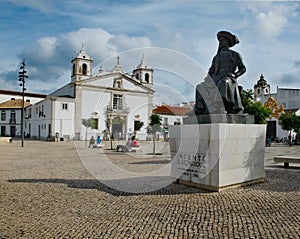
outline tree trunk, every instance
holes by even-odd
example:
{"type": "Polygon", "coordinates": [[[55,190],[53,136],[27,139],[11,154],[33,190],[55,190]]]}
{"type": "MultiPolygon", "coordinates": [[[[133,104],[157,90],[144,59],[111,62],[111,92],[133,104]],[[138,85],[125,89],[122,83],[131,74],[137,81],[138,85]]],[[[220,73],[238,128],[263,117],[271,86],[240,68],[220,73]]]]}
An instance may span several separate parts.
{"type": "Polygon", "coordinates": [[[153,155],[155,155],[155,134],[153,134],[153,155]]]}
{"type": "Polygon", "coordinates": [[[89,127],[86,127],[86,131],[85,140],[85,147],[87,147],[87,128],[89,127]]]}

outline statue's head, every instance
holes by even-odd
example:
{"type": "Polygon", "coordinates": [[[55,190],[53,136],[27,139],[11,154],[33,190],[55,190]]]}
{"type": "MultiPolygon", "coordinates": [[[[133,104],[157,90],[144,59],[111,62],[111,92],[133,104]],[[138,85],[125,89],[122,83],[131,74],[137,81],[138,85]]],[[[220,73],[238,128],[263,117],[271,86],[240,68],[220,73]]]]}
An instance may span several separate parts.
{"type": "Polygon", "coordinates": [[[225,38],[228,44],[228,47],[232,47],[237,44],[239,43],[239,39],[234,35],[227,31],[219,31],[217,34],[217,39],[218,39],[220,43],[221,43],[225,38]]]}

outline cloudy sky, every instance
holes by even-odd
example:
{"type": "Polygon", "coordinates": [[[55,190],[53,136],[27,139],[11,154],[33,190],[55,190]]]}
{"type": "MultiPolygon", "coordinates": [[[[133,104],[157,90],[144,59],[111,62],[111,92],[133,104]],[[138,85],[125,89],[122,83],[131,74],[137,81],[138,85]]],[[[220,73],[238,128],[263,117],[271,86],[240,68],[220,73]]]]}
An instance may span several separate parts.
{"type": "Polygon", "coordinates": [[[70,82],[71,66],[70,62],[83,45],[88,54],[93,57],[94,74],[97,74],[100,65],[110,71],[116,63],[116,56],[120,55],[120,62],[125,72],[131,72],[139,63],[144,54],[147,65],[154,67],[154,87],[158,96],[169,103],[177,103],[181,101],[194,100],[194,86],[202,81],[216,52],[218,45],[216,34],[219,30],[227,30],[237,35],[241,43],[232,48],[241,54],[247,69],[246,74],[238,79],[239,84],[248,89],[252,88],[262,73],[271,85],[271,91],[275,92],[277,87],[300,88],[300,1],[199,1],[177,0],[171,1],[151,1],[133,0],[129,1],[89,0],[38,0],[0,0],[0,38],[1,42],[0,75],[0,89],[13,90],[20,90],[18,83],[18,72],[22,59],[25,59],[29,77],[26,83],[28,92],[49,93],[69,82],[70,82]]]}

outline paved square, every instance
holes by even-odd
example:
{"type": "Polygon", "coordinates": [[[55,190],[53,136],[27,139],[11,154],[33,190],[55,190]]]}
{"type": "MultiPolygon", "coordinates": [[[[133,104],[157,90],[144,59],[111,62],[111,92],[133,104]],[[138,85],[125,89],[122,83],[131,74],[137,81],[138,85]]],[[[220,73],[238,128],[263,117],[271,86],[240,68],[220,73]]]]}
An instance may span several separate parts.
{"type": "MultiPolygon", "coordinates": [[[[266,148],[265,162],[266,170],[266,183],[223,191],[219,193],[204,192],[198,189],[172,184],[154,192],[136,194],[117,191],[108,187],[93,177],[79,157],[80,153],[76,149],[74,142],[53,142],[25,141],[25,148],[20,148],[20,142],[16,141],[10,144],[0,144],[0,238],[300,238],[300,196],[299,192],[300,178],[299,167],[294,166],[289,170],[273,163],[273,156],[283,154],[300,155],[300,146],[277,146],[266,148]]],[[[170,159],[168,152],[168,145],[159,143],[156,148],[163,154],[153,157],[148,154],[151,150],[151,145],[144,145],[144,151],[130,155],[109,150],[110,146],[109,142],[105,142],[104,150],[96,149],[89,150],[99,150],[99,157],[106,157],[115,165],[125,170],[133,172],[151,172],[167,165],[170,159]]]]}

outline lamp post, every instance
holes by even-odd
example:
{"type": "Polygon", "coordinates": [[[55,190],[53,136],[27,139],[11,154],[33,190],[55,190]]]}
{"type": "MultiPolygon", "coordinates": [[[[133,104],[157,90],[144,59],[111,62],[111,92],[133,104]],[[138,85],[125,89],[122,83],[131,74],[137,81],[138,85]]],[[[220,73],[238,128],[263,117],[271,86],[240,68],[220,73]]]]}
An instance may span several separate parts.
{"type": "Polygon", "coordinates": [[[27,71],[25,69],[25,59],[23,59],[23,63],[22,61],[19,74],[19,81],[22,82],[18,85],[22,87],[22,102],[21,119],[21,147],[25,146],[24,145],[24,92],[26,91],[25,84],[25,78],[28,78],[27,74],[26,76],[27,71]]]}

